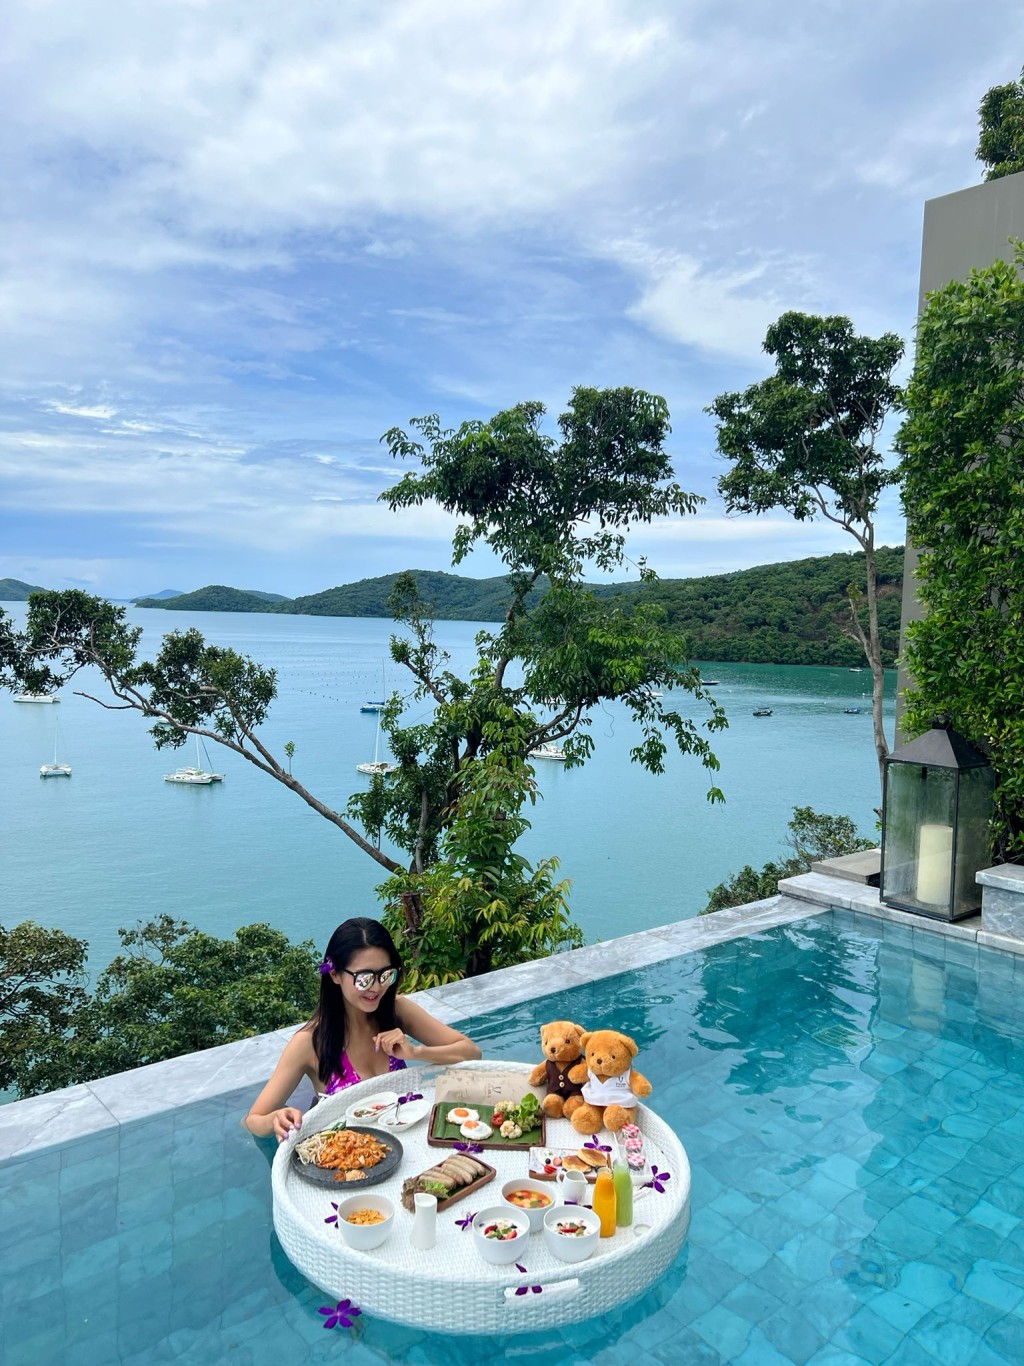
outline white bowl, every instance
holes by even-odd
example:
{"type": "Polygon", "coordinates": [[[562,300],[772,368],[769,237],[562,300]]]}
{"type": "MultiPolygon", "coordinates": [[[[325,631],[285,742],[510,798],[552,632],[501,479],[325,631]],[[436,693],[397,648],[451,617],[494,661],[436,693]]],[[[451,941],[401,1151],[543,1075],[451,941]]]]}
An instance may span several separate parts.
{"type": "Polygon", "coordinates": [[[338,1204],[338,1228],[348,1246],[361,1251],[371,1250],[381,1245],[391,1233],[394,1223],[394,1204],[383,1196],[367,1193],[349,1197],[338,1204]],[[362,1225],[348,1222],[348,1216],[361,1209],[373,1209],[385,1215],[384,1221],[378,1223],[362,1225]]]}
{"type": "Polygon", "coordinates": [[[587,1207],[558,1205],[546,1212],[543,1218],[543,1233],[545,1244],[555,1257],[565,1262],[581,1262],[589,1258],[597,1247],[600,1235],[600,1219],[587,1207]],[[577,1236],[557,1233],[556,1224],[571,1222],[586,1224],[587,1232],[577,1236]]]}
{"type": "Polygon", "coordinates": [[[474,1218],[472,1228],[473,1239],[478,1251],[485,1261],[498,1265],[512,1264],[525,1252],[525,1242],[530,1230],[530,1223],[526,1213],[503,1203],[480,1211],[474,1218]],[[484,1236],[484,1229],[499,1220],[515,1225],[518,1231],[518,1236],[505,1240],[498,1240],[484,1236]]]}
{"type": "Polygon", "coordinates": [[[505,1182],[501,1189],[502,1197],[512,1208],[525,1215],[529,1221],[531,1234],[541,1230],[545,1214],[557,1203],[556,1186],[552,1183],[541,1182],[533,1179],[516,1178],[505,1182]],[[516,1204],[508,1199],[511,1193],[526,1190],[545,1197],[546,1202],[541,1208],[531,1208],[516,1204]]]}
{"type": "Polygon", "coordinates": [[[381,1091],[356,1102],[349,1106],[345,1113],[346,1120],[349,1124],[366,1127],[377,1125],[381,1114],[386,1110],[393,1115],[395,1105],[398,1099],[398,1093],[391,1091],[381,1091]]]}

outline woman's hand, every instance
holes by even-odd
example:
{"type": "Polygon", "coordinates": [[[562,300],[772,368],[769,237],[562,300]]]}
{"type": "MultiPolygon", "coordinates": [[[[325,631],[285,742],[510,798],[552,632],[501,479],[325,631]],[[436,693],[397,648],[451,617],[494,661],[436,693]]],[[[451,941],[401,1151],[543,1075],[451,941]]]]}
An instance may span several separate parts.
{"type": "Polygon", "coordinates": [[[397,1028],[391,1030],[383,1031],[375,1036],[374,1041],[375,1050],[383,1051],[389,1056],[408,1061],[414,1059],[418,1054],[418,1046],[407,1036],[403,1030],[397,1028]]]}
{"type": "Polygon", "coordinates": [[[273,1112],[271,1117],[272,1121],[272,1132],[279,1142],[287,1138],[290,1133],[301,1128],[302,1118],[302,1112],[295,1107],[284,1107],[273,1112]]]}

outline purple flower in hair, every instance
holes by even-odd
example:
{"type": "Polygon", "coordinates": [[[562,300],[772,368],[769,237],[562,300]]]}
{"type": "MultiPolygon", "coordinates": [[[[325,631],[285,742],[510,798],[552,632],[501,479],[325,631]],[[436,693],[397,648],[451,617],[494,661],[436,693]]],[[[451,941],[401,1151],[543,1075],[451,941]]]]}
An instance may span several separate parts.
{"type": "Polygon", "coordinates": [[[318,970],[319,974],[323,976],[328,975],[334,971],[334,964],[330,958],[326,958],[319,966],[318,970]]]}

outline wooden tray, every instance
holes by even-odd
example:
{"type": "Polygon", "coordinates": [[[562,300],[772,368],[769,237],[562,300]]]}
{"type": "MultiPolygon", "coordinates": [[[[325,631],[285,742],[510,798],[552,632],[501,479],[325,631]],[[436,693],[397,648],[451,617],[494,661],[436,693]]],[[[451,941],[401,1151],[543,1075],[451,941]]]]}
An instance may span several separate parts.
{"type": "MultiPolygon", "coordinates": [[[[545,1117],[542,1111],[539,1116],[540,1124],[539,1130],[533,1129],[516,1140],[503,1138],[495,1128],[490,1137],[483,1140],[468,1140],[462,1135],[458,1125],[446,1123],[445,1113],[454,1103],[449,1101],[436,1103],[431,1113],[428,1128],[427,1144],[431,1146],[453,1147],[459,1144],[471,1144],[482,1149],[511,1150],[527,1150],[534,1146],[545,1147],[545,1117]]],[[[473,1104],[472,1108],[477,1111],[481,1120],[490,1125],[495,1107],[482,1104],[473,1104]]]]}
{"type": "MultiPolygon", "coordinates": [[[[539,1160],[544,1144],[533,1144],[531,1148],[528,1174],[531,1179],[542,1181],[557,1181],[557,1171],[547,1171],[544,1164],[539,1160]]],[[[588,1165],[583,1173],[588,1183],[595,1184],[598,1171],[605,1167],[609,1169],[618,1156],[618,1146],[612,1143],[610,1153],[606,1155],[607,1159],[603,1167],[594,1168],[588,1165]]],[[[575,1156],[584,1145],[584,1139],[581,1135],[581,1142],[578,1148],[564,1148],[550,1149],[559,1159],[559,1165],[566,1156],[575,1156]]],[[[580,1166],[575,1166],[574,1170],[582,1170],[580,1166]]]]}
{"type": "MultiPolygon", "coordinates": [[[[437,1210],[442,1212],[462,1199],[492,1181],[496,1175],[496,1169],[488,1164],[480,1162],[486,1169],[485,1173],[479,1177],[473,1182],[459,1189],[443,1200],[438,1201],[437,1210]]],[[[406,1208],[401,1203],[401,1197],[399,1194],[398,1202],[402,1209],[406,1208]]],[[[477,1157],[475,1160],[480,1161],[477,1157]]]]}

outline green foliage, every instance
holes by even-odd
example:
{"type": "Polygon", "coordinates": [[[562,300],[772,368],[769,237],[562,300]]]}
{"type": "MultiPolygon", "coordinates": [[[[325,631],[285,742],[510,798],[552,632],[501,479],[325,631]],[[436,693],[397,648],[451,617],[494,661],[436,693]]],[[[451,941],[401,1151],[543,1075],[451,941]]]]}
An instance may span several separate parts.
{"type": "Polygon", "coordinates": [[[35,983],[0,996],[0,1036],[3,1040],[7,1084],[14,1084],[21,1095],[30,1095],[296,1024],[311,1014],[317,999],[316,951],[310,941],[294,946],[283,934],[264,924],[245,925],[232,939],[218,940],[164,914],[154,920],[119,933],[124,951],[99,975],[94,994],[61,985],[60,976],[80,976],[87,945],[55,931],[43,931],[27,923],[0,937],[5,985],[31,952],[35,983]]]}
{"type": "Polygon", "coordinates": [[[463,769],[459,820],[442,835],[438,857],[424,872],[395,874],[379,888],[386,905],[383,919],[409,963],[405,988],[420,989],[582,945],[583,933],[570,921],[567,905],[569,883],[554,881],[558,860],[544,859],[535,869],[513,846],[529,825],[522,813],[524,804],[536,802],[537,792],[530,767],[493,751],[485,757],[469,761],[463,769]],[[418,902],[415,918],[410,915],[410,902],[418,902]]]}
{"type": "Polygon", "coordinates": [[[1024,854],[1024,430],[1020,421],[1024,403],[1024,249],[1019,245],[1015,264],[1000,261],[932,294],[919,323],[916,361],[907,396],[907,416],[896,443],[902,455],[903,497],[909,535],[923,549],[917,573],[919,598],[926,614],[908,629],[907,667],[915,683],[906,697],[905,725],[912,734],[926,730],[935,714],[946,713],[955,729],[988,754],[998,777],[994,839],[997,858],[1019,858],[1024,854]]]}
{"type": "Polygon", "coordinates": [[[764,350],[776,360],[775,374],[740,393],[721,394],[708,410],[718,420],[718,449],[733,467],[719,481],[719,490],[729,511],[761,514],[780,507],[800,521],[822,516],[852,535],[865,554],[865,594],[855,586],[849,594],[851,633],[860,643],[873,674],[873,729],[880,772],[888,747],[883,727],[884,667],[879,630],[874,534],[874,519],[881,493],[898,479],[877,445],[888,414],[902,405],[902,394],[892,377],[905,349],[900,338],[890,332],[877,339],[856,335],[849,319],[840,316],[822,317],[788,311],[767,330],[764,350]],[[862,623],[862,606],[866,608],[867,626],[862,623]]]}
{"type": "Polygon", "coordinates": [[[709,892],[709,901],[700,914],[708,914],[730,907],[752,903],[776,895],[779,881],[808,871],[814,862],[874,848],[875,842],[858,836],[854,821],[849,816],[818,813],[811,807],[798,807],[793,808],[793,816],[788,824],[790,853],[778,861],[770,861],[759,871],[748,865],[709,892]]]}
{"type": "Polygon", "coordinates": [[[987,181],[1024,171],[1024,69],[1019,80],[992,87],[986,93],[979,108],[980,132],[976,156],[988,168],[984,174],[987,181]]]}
{"type": "Polygon", "coordinates": [[[0,924],[0,1089],[12,1088],[23,1095],[76,1081],[62,1056],[63,1041],[88,999],[81,985],[88,945],[58,930],[47,930],[28,920],[8,929],[0,924]],[[55,1079],[42,1086],[32,1087],[32,1079],[38,1070],[53,1066],[55,1079]]]}

